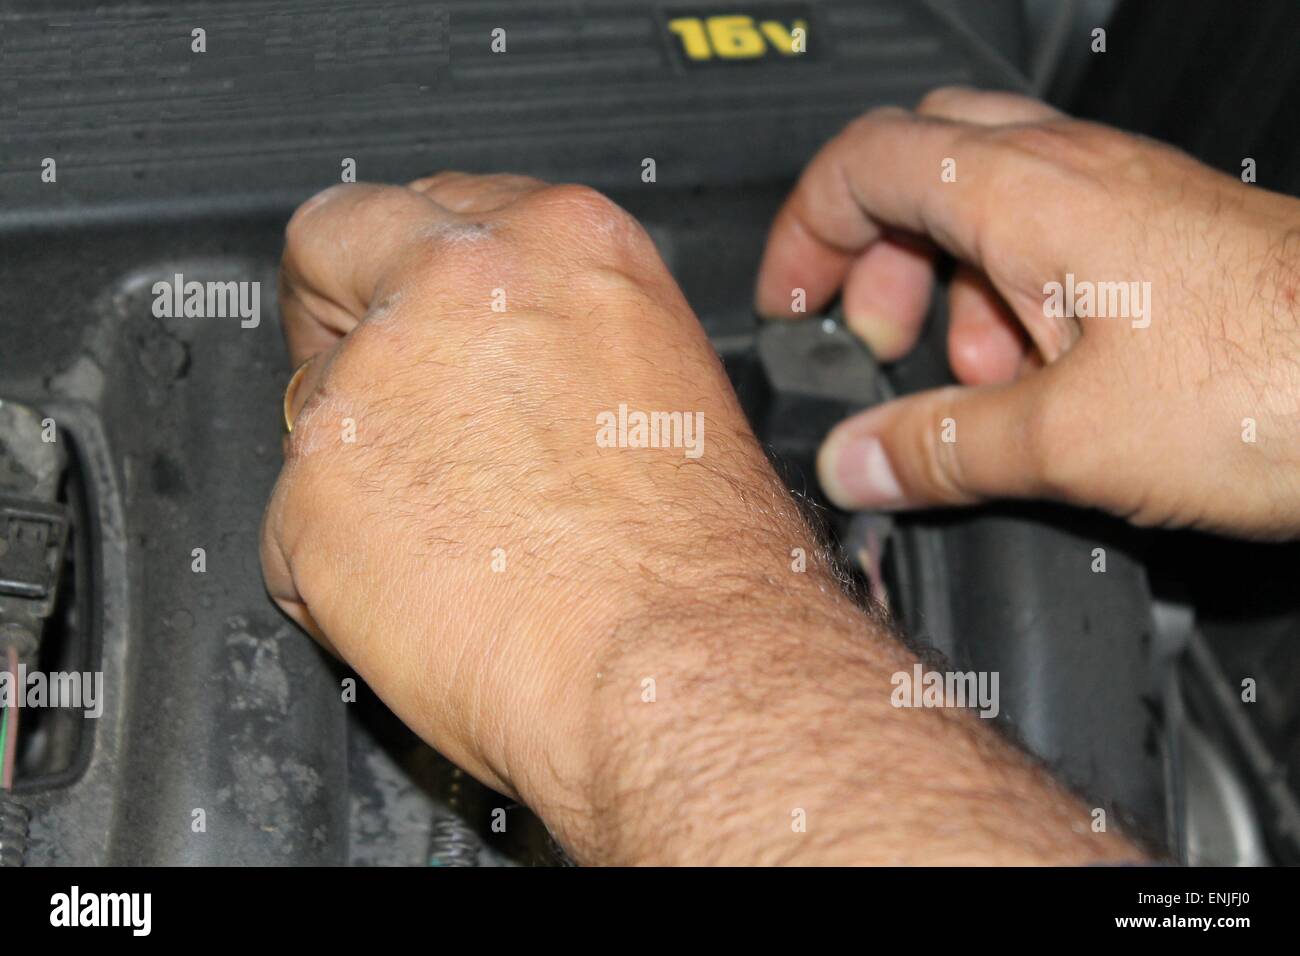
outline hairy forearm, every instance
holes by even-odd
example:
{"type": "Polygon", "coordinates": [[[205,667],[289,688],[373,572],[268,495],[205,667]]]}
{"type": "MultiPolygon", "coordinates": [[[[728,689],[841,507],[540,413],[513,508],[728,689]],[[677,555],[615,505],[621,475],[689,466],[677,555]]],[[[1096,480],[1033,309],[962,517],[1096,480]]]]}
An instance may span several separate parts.
{"type": "Polygon", "coordinates": [[[590,812],[556,828],[582,862],[622,864],[1029,864],[1141,859],[1142,853],[1119,836],[1092,832],[1090,812],[979,718],[960,709],[902,709],[891,706],[891,675],[911,669],[914,660],[890,634],[828,588],[809,582],[791,594],[741,598],[700,615],[665,613],[604,666],[593,723],[590,812]]]}
{"type": "Polygon", "coordinates": [[[747,433],[710,431],[710,456],[675,470],[650,499],[657,506],[619,518],[616,534],[637,536],[637,561],[607,559],[584,570],[584,579],[603,611],[585,617],[581,633],[557,632],[568,650],[566,678],[556,685],[558,721],[532,750],[516,750],[501,772],[579,862],[618,864],[912,864],[1069,863],[1142,858],[1139,850],[1115,834],[1093,833],[1091,813],[981,719],[963,708],[894,708],[892,676],[916,663],[884,622],[864,613],[847,598],[796,504],[747,433]],[[795,550],[807,557],[806,565],[790,563],[795,550]]]}

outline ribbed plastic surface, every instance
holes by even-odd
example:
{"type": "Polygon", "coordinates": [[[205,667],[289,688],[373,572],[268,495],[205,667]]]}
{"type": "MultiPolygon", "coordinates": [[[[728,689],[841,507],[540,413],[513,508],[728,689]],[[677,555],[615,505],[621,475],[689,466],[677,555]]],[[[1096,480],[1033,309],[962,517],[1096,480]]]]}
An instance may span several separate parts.
{"type": "Polygon", "coordinates": [[[792,176],[817,142],[859,111],[882,102],[908,103],[936,84],[957,82],[1014,87],[1015,72],[946,17],[919,0],[843,0],[803,4],[662,5],[640,2],[418,2],[398,0],[347,4],[302,0],[295,2],[182,3],[66,12],[0,13],[0,221],[7,223],[85,215],[89,207],[231,205],[297,197],[339,180],[344,159],[355,159],[360,179],[401,180],[441,168],[508,169],[613,188],[639,182],[643,157],[655,158],[659,182],[699,185],[792,176]],[[808,55],[713,63],[709,69],[686,69],[666,22],[677,15],[740,12],[790,21],[801,11],[808,21],[808,55]],[[42,182],[42,160],[56,160],[57,182],[42,182]],[[492,32],[504,29],[506,52],[492,52],[492,32]],[[193,52],[195,29],[205,30],[206,53],[193,52]]]}

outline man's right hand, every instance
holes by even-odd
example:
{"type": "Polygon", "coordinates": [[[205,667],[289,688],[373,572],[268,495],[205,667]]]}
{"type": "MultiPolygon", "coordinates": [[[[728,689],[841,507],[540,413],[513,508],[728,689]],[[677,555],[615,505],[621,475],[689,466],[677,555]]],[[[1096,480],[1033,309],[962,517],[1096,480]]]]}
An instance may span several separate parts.
{"type": "Polygon", "coordinates": [[[831,498],[845,507],[890,509],[971,503],[998,497],[1044,497],[1103,508],[1143,525],[1189,526],[1250,537],[1285,538],[1300,535],[1300,202],[1212,171],[1171,148],[1064,116],[1039,102],[1013,95],[944,88],[929,95],[915,113],[877,109],[854,122],[813,159],[773,226],[758,284],[757,307],[768,316],[789,316],[799,288],[813,314],[842,290],[846,321],[887,361],[912,349],[929,305],[935,245],[962,261],[950,290],[949,360],[963,385],[909,396],[849,419],[831,432],[819,458],[820,479],[831,498]],[[1061,283],[1061,304],[1090,288],[1095,309],[1125,282],[1132,294],[1123,316],[1062,317],[1049,307],[1048,283],[1061,283]]]}

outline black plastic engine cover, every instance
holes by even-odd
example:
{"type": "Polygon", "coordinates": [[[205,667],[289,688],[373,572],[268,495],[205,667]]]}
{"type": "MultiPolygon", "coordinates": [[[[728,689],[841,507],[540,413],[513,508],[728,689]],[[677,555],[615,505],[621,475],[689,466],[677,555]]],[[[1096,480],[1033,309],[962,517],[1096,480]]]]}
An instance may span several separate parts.
{"type": "MultiPolygon", "coordinates": [[[[774,53],[737,66],[684,62],[667,20],[709,8],[624,2],[281,3],[134,4],[100,8],[62,1],[0,15],[0,393],[40,407],[67,427],[91,500],[101,659],[109,694],[90,757],[74,779],[20,795],[33,814],[29,863],[422,863],[439,801],[413,769],[432,755],[373,710],[343,704],[337,668],[277,613],[263,591],[256,548],[261,511],[279,466],[279,401],[288,373],[272,292],[284,223],[296,202],[339,180],[343,161],[355,160],[358,179],[400,182],[444,168],[507,170],[602,187],[646,223],[737,380],[754,373],[752,283],[767,225],[791,181],[816,147],[856,114],[884,102],[909,104],[937,84],[1020,87],[1018,3],[981,3],[978,29],[966,26],[956,3],[891,1],[752,4],[753,15],[808,20],[811,57],[793,63],[774,53]],[[261,281],[264,320],[253,329],[232,320],[157,319],[150,310],[152,284],[179,273],[197,281],[261,281]],[[207,53],[191,54],[193,28],[206,30],[207,53]],[[491,52],[493,29],[505,28],[507,53],[491,52]],[[56,160],[57,179],[41,181],[44,159],[56,160]],[[642,180],[645,158],[655,159],[655,181],[642,180]]],[[[940,550],[910,550],[912,606],[902,608],[916,633],[965,665],[1003,669],[1005,710],[1011,727],[1077,784],[1140,815],[1159,814],[1158,780],[1145,740],[1142,577],[1121,559],[1107,581],[1063,590],[1053,575],[1088,549],[1089,534],[1043,529],[1056,515],[968,516],[951,528],[907,530],[904,540],[943,539],[940,550]],[[1129,740],[1112,752],[1070,725],[1129,740]]],[[[765,440],[803,472],[798,489],[816,495],[806,466],[816,429],[787,432],[749,404],[765,440]]],[[[894,372],[904,390],[945,381],[938,322],[926,349],[894,372]]]]}

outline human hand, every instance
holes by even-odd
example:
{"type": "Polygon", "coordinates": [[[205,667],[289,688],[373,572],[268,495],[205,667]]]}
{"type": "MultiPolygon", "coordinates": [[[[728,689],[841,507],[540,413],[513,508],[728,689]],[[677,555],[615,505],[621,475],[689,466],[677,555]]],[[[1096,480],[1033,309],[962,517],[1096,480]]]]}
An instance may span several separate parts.
{"type": "Polygon", "coordinates": [[[263,561],[269,590],[282,608],[352,665],[406,723],[468,772],[539,809],[571,847],[583,845],[602,736],[619,721],[608,710],[639,699],[641,674],[619,667],[625,650],[653,657],[663,671],[673,654],[664,644],[704,619],[721,628],[741,614],[842,605],[825,567],[789,580],[789,548],[814,544],[744,420],[723,368],[644,230],[617,206],[590,190],[508,177],[448,173],[403,188],[358,185],[332,188],[301,207],[288,227],[279,298],[293,362],[311,361],[291,399],[294,426],[263,530],[263,561]],[[684,431],[676,447],[607,447],[598,437],[598,416],[617,416],[620,403],[636,411],[679,413],[684,431]]]}
{"type": "Polygon", "coordinates": [[[1190,526],[1243,536],[1284,539],[1300,532],[1300,203],[1212,171],[1171,148],[1093,124],[1073,121],[1041,103],[1018,96],[942,88],[926,98],[915,113],[877,109],[854,122],[813,159],[772,228],[757,287],[757,307],[771,317],[792,315],[793,290],[804,289],[808,311],[816,313],[841,290],[846,320],[885,361],[899,358],[915,346],[930,299],[935,245],[961,260],[949,292],[948,358],[961,385],[905,397],[847,420],[830,433],[819,456],[819,476],[830,498],[846,508],[892,509],[967,504],[998,497],[1041,497],[1101,508],[1143,525],[1190,526]],[[1094,292],[1093,314],[1059,315],[1071,298],[1079,306],[1086,291],[1094,292]]]}
{"type": "Polygon", "coordinates": [[[1114,834],[1091,835],[1083,808],[967,710],[901,710],[891,703],[896,675],[915,663],[879,620],[865,615],[843,595],[821,549],[753,438],[715,353],[646,235],[624,212],[589,190],[519,179],[446,174],[405,187],[339,186],[304,205],[290,223],[281,276],[281,305],[292,358],[310,362],[287,397],[293,430],[263,528],[262,558],[268,589],[281,608],[351,665],[410,728],[478,779],[529,804],[578,862],[1030,863],[1134,859],[1141,852],[1114,834]],[[690,414],[695,431],[669,447],[614,447],[598,438],[599,422],[623,404],[630,410],[690,414]],[[791,825],[792,813],[816,820],[813,836],[791,825]],[[807,553],[807,566],[791,571],[793,549],[807,553]]]}

